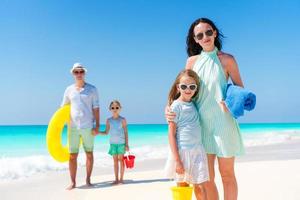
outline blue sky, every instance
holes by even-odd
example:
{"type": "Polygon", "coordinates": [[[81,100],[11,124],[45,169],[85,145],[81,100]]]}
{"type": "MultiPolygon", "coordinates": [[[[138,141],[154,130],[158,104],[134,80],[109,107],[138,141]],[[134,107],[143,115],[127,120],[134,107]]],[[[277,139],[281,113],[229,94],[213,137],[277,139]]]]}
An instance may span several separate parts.
{"type": "Polygon", "coordinates": [[[257,95],[257,108],[238,120],[242,122],[300,122],[300,66],[299,62],[300,54],[300,32],[299,19],[300,1],[294,1],[225,1],[152,1],[141,0],[117,1],[25,1],[3,0],[0,7],[0,49],[1,71],[0,88],[2,93],[1,98],[0,124],[47,124],[51,116],[60,104],[65,88],[74,82],[69,70],[74,62],[81,62],[88,68],[87,81],[95,85],[99,89],[102,121],[110,115],[107,108],[110,101],[118,98],[123,105],[123,114],[130,123],[165,123],[163,112],[169,89],[177,73],[184,67],[187,56],[185,49],[185,39],[190,24],[199,17],[207,17],[213,20],[226,37],[224,41],[224,51],[233,54],[237,60],[245,87],[257,95]]]}

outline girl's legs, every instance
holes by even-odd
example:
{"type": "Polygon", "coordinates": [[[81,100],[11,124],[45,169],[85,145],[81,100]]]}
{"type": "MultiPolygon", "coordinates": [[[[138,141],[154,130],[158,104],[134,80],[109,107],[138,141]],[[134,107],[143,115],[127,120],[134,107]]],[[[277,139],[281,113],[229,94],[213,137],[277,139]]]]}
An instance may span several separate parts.
{"type": "Polygon", "coordinates": [[[120,183],[123,183],[124,170],[125,170],[124,166],[124,162],[123,157],[125,155],[121,154],[117,156],[119,157],[118,158],[120,165],[120,183]]]}
{"type": "Polygon", "coordinates": [[[235,177],[234,166],[234,162],[235,158],[233,157],[231,158],[218,158],[219,168],[223,184],[224,192],[224,200],[237,200],[238,192],[237,182],[235,177]]]}
{"type": "Polygon", "coordinates": [[[113,155],[114,166],[115,180],[113,183],[114,184],[118,184],[119,179],[118,176],[119,167],[118,164],[118,155],[113,155]]]}
{"type": "Polygon", "coordinates": [[[208,162],[209,174],[210,180],[204,183],[204,185],[207,197],[208,200],[217,200],[219,199],[218,192],[214,179],[215,179],[215,172],[214,168],[216,156],[215,154],[207,154],[208,162]]]}
{"type": "Polygon", "coordinates": [[[205,191],[204,184],[194,184],[194,193],[196,197],[197,200],[207,200],[207,196],[205,191]]]}

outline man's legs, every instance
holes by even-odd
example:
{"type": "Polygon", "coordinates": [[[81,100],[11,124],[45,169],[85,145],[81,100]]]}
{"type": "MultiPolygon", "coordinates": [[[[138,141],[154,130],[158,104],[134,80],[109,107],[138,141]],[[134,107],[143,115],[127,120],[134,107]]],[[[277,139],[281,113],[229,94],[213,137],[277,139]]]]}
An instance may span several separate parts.
{"type": "Polygon", "coordinates": [[[69,169],[71,180],[71,185],[66,189],[69,190],[74,189],[76,186],[76,181],[77,165],[77,161],[78,153],[72,153],[70,154],[69,165],[69,169]]]}
{"type": "Polygon", "coordinates": [[[69,150],[70,154],[69,163],[69,169],[71,180],[71,185],[66,189],[69,190],[70,190],[76,187],[76,182],[77,164],[77,159],[79,150],[80,138],[79,131],[76,129],[71,129],[69,136],[69,150]]]}
{"type": "Polygon", "coordinates": [[[86,185],[91,186],[91,183],[90,178],[92,173],[93,167],[94,158],[93,157],[93,152],[86,152],[86,170],[87,174],[86,181],[86,185]]]}
{"type": "Polygon", "coordinates": [[[86,181],[87,186],[91,186],[91,175],[92,173],[94,160],[93,155],[94,141],[94,137],[92,134],[92,129],[82,129],[81,131],[81,135],[84,149],[86,153],[86,170],[87,174],[86,181]]]}

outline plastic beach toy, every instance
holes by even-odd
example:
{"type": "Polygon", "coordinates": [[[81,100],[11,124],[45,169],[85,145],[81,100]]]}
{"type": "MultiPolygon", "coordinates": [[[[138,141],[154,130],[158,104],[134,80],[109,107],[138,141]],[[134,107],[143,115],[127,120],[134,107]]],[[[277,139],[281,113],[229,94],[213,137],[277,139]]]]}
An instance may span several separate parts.
{"type": "Polygon", "coordinates": [[[180,187],[174,186],[176,187],[171,187],[171,188],[173,195],[173,200],[190,200],[192,199],[192,195],[193,187],[180,187]]]}
{"type": "Polygon", "coordinates": [[[60,162],[64,162],[68,161],[70,156],[68,148],[68,145],[64,146],[63,147],[62,140],[62,135],[63,129],[65,124],[68,124],[68,131],[69,133],[70,125],[70,105],[67,105],[60,108],[55,112],[50,121],[48,126],[46,140],[48,150],[50,154],[56,161],[60,162]]]}
{"type": "Polygon", "coordinates": [[[124,155],[123,158],[126,168],[133,168],[134,166],[134,164],[135,156],[130,154],[129,152],[128,155],[124,155]]]}

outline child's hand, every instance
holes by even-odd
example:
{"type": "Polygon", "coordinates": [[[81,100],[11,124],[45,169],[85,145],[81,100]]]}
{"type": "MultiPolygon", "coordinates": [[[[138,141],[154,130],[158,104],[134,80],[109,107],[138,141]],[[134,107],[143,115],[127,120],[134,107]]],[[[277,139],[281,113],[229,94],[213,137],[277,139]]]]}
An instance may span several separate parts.
{"type": "Polygon", "coordinates": [[[106,132],[102,131],[101,132],[100,130],[98,134],[103,135],[107,135],[106,132]]]}
{"type": "Polygon", "coordinates": [[[184,169],[183,165],[181,161],[177,161],[176,164],[176,173],[179,174],[183,174],[184,173],[184,169]]]}
{"type": "Polygon", "coordinates": [[[93,128],[92,132],[92,136],[93,135],[95,136],[99,134],[99,132],[98,128],[93,128]]]}

